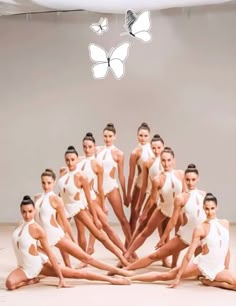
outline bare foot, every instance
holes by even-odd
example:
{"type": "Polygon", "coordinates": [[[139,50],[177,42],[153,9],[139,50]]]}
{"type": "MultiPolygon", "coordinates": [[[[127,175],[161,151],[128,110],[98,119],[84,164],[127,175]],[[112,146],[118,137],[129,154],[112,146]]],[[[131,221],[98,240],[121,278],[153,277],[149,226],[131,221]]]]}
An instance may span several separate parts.
{"type": "Polygon", "coordinates": [[[162,265],[163,267],[172,268],[170,261],[166,258],[162,260],[162,265]]]}
{"type": "Polygon", "coordinates": [[[35,284],[40,282],[40,278],[39,277],[35,277],[35,278],[28,280],[28,285],[30,285],[35,284]]]}
{"type": "Polygon", "coordinates": [[[76,269],[80,269],[84,268],[88,266],[89,265],[83,262],[82,262],[76,267],[74,268],[76,269]]]}
{"type": "Polygon", "coordinates": [[[86,253],[90,255],[92,255],[94,252],[94,247],[90,247],[90,245],[87,249],[86,253]]]}
{"type": "Polygon", "coordinates": [[[115,285],[130,285],[131,283],[129,279],[123,277],[115,276],[117,277],[113,277],[111,281],[112,284],[115,285]]]}

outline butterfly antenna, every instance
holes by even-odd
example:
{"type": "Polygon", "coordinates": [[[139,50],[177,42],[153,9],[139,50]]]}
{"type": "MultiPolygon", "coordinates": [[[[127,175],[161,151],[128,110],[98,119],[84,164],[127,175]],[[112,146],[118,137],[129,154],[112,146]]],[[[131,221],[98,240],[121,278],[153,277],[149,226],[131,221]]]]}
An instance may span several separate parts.
{"type": "Polygon", "coordinates": [[[135,13],[131,10],[128,10],[126,13],[125,23],[129,31],[131,31],[131,27],[134,22],[136,21],[137,17],[135,13]]]}

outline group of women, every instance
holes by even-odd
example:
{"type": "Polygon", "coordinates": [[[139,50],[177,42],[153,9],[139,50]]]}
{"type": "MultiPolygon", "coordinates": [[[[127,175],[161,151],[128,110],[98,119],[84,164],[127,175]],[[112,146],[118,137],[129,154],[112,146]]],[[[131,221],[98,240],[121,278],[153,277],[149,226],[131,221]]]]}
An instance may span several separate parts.
{"type": "Polygon", "coordinates": [[[92,133],[87,133],[83,140],[84,157],[79,155],[74,146],[69,146],[64,154],[66,166],[61,168],[58,181],[59,195],[55,194],[56,175],[52,169],[47,169],[40,175],[43,193],[35,196],[34,200],[28,195],[23,198],[20,207],[24,222],[13,232],[13,241],[18,267],[7,276],[6,287],[10,290],[39,281],[41,276],[58,276],[60,288],[66,286],[63,278],[81,278],[105,281],[115,284],[128,284],[132,281],[150,282],[160,280],[174,280],[171,286],[175,287],[182,278],[195,276],[201,279],[203,284],[236,290],[236,279],[229,270],[229,235],[228,222],[216,218],[217,200],[214,195],[197,189],[199,174],[198,170],[194,164],[189,164],[185,171],[175,168],[175,156],[172,148],[164,146],[164,140],[156,133],[149,143],[150,129],[146,123],[141,124],[137,132],[139,145],[132,152],[130,156],[128,181],[126,189],[124,170],[124,153],[114,145],[116,134],[115,126],[109,122],[103,130],[104,146],[97,146],[92,133]],[[119,262],[116,268],[91,256],[94,252],[94,243],[96,239],[118,258],[119,262]],[[155,230],[158,229],[160,239],[157,243],[155,252],[139,259],[136,251],[155,230]],[[119,221],[125,238],[124,243],[109,223],[105,199],[107,199],[119,221]],[[166,272],[155,272],[134,275],[133,271],[150,265],[157,260],[162,260],[164,266],[172,268],[166,272]],[[109,272],[107,276],[89,272],[84,269],[73,269],[70,260],[70,255],[80,260],[80,268],[90,265],[109,272]],[[53,245],[60,250],[65,265],[59,264],[51,249],[53,245]],[[177,267],[179,253],[188,246],[188,249],[180,267],[177,267]],[[77,233],[77,239],[75,238],[69,220],[74,217],[77,233]],[[122,204],[130,208],[130,221],[126,218],[122,204]],[[86,227],[91,235],[87,244],[85,232],[86,227]],[[172,262],[167,261],[172,254],[172,262]],[[176,233],[169,237],[172,230],[176,233]],[[119,180],[116,180],[116,171],[119,180]]]}

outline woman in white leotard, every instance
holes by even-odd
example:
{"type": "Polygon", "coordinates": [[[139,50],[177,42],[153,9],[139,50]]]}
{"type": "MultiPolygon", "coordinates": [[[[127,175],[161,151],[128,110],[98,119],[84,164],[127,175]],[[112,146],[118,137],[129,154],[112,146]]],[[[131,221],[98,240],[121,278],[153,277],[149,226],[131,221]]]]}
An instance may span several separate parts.
{"type": "Polygon", "coordinates": [[[126,243],[129,243],[131,236],[130,227],[127,219],[124,212],[120,191],[118,187],[118,183],[115,178],[116,170],[118,170],[118,175],[119,181],[123,194],[123,202],[127,207],[126,189],[125,185],[124,166],[124,156],[123,152],[113,145],[116,137],[116,129],[112,123],[108,123],[103,131],[103,135],[105,146],[97,147],[97,160],[102,164],[104,169],[103,182],[103,186],[104,194],[110,203],[121,225],[124,234],[126,239],[126,243]]]}
{"type": "Polygon", "coordinates": [[[140,211],[137,211],[137,202],[139,198],[140,192],[142,186],[143,176],[143,164],[152,157],[154,156],[149,141],[150,133],[150,129],[147,123],[142,123],[138,128],[137,134],[138,138],[139,145],[132,152],[130,156],[129,167],[129,173],[127,191],[127,200],[128,204],[131,203],[131,207],[130,222],[131,233],[133,233],[135,229],[138,216],[140,211]],[[137,177],[135,178],[136,167],[137,169],[137,177]]]}
{"type": "Polygon", "coordinates": [[[97,280],[106,281],[115,284],[127,284],[127,280],[122,278],[117,279],[104,275],[77,270],[61,266],[58,265],[57,259],[51,250],[50,246],[49,246],[46,234],[42,227],[34,221],[35,209],[33,200],[28,196],[24,196],[20,206],[22,216],[25,221],[13,232],[13,244],[18,265],[18,267],[10,273],[6,280],[6,288],[9,290],[13,290],[23,286],[34,284],[40,281],[40,276],[51,276],[59,278],[58,288],[66,286],[64,281],[63,276],[67,278],[76,278],[78,279],[83,278],[91,280],[97,280]],[[40,243],[44,254],[38,248],[38,243],[40,243]]]}
{"type": "Polygon", "coordinates": [[[164,171],[154,178],[152,182],[152,186],[151,199],[152,203],[158,203],[157,207],[152,214],[145,228],[136,238],[131,244],[128,249],[125,255],[127,259],[135,252],[154,231],[158,226],[159,232],[162,230],[162,234],[164,230],[167,223],[171,217],[174,209],[174,200],[177,195],[181,193],[184,189],[184,174],[182,170],[174,170],[175,161],[174,157],[174,153],[172,149],[166,146],[161,153],[161,163],[164,171]]]}
{"type": "Polygon", "coordinates": [[[139,218],[139,224],[132,236],[132,242],[136,238],[139,233],[144,229],[147,223],[156,207],[157,204],[150,201],[150,191],[152,181],[156,176],[160,174],[163,169],[161,164],[160,155],[164,148],[164,142],[160,135],[155,134],[150,142],[152,151],[153,151],[154,157],[152,157],[145,162],[144,162],[142,171],[143,175],[142,186],[140,192],[139,199],[136,206],[137,210],[136,212],[138,216],[145,199],[146,193],[148,196],[142,212],[139,218]]]}
{"type": "Polygon", "coordinates": [[[176,287],[179,283],[181,279],[192,277],[200,278],[203,284],[209,286],[213,286],[232,290],[236,290],[236,277],[229,269],[229,223],[227,220],[217,219],[216,213],[217,207],[217,199],[213,194],[207,193],[204,199],[203,204],[204,210],[206,214],[206,220],[195,228],[193,234],[191,243],[187,252],[183,259],[181,266],[164,273],[154,272],[134,276],[130,279],[146,282],[174,280],[170,287],[176,287]],[[191,261],[195,251],[200,243],[202,247],[202,253],[198,255],[191,261]]]}
{"type": "MultiPolygon", "coordinates": [[[[85,154],[85,158],[81,160],[77,166],[77,169],[82,171],[87,176],[90,189],[90,193],[92,202],[96,210],[99,219],[102,225],[103,230],[104,230],[112,242],[124,253],[126,249],[116,233],[110,225],[109,225],[105,211],[103,185],[103,167],[98,161],[95,157],[95,139],[92,133],[87,133],[83,140],[83,149],[85,154]]],[[[92,254],[94,250],[94,246],[95,238],[91,233],[87,250],[88,254],[92,254]]]]}
{"type": "Polygon", "coordinates": [[[78,154],[73,146],[69,146],[65,153],[65,160],[69,171],[65,170],[64,171],[58,181],[58,185],[61,197],[63,201],[68,214],[68,218],[74,217],[75,223],[79,221],[83,223],[94,236],[109,250],[118,257],[122,264],[127,265],[128,263],[120,251],[106,235],[101,229],[101,224],[97,216],[97,212],[95,207],[91,199],[89,183],[87,177],[82,171],[78,171],[77,166],[77,162],[78,154]],[[82,189],[84,193],[86,198],[86,202],[83,200],[82,189]]]}
{"type": "Polygon", "coordinates": [[[185,181],[188,191],[180,194],[175,198],[174,205],[174,212],[167,225],[163,235],[157,245],[157,251],[149,255],[139,259],[134,263],[129,265],[127,269],[133,270],[142,268],[148,266],[154,262],[162,259],[168,256],[173,255],[178,255],[180,251],[186,248],[190,245],[194,228],[199,224],[200,224],[207,218],[203,209],[203,201],[205,192],[201,191],[197,189],[197,185],[199,177],[199,172],[194,164],[189,164],[185,172],[185,181]],[[183,213],[183,223],[180,227],[176,235],[170,240],[166,241],[169,236],[170,232],[174,229],[180,216],[181,212],[183,213]]]}

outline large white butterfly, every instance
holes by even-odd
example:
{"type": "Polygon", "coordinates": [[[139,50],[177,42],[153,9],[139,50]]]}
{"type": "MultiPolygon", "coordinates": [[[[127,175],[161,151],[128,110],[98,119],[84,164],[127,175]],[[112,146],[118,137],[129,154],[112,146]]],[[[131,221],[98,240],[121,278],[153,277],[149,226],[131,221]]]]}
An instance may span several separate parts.
{"type": "Polygon", "coordinates": [[[111,70],[116,78],[119,79],[123,77],[125,72],[124,62],[127,58],[130,45],[130,43],[128,42],[124,42],[115,48],[111,48],[111,49],[107,55],[107,53],[103,48],[99,46],[92,43],[88,46],[89,50],[90,59],[95,62],[95,63],[92,68],[93,78],[98,79],[105,78],[107,74],[109,69],[111,70]]]}
{"type": "Polygon", "coordinates": [[[90,25],[90,29],[92,30],[99,35],[101,35],[105,32],[108,31],[108,19],[102,17],[99,21],[98,23],[94,23],[90,25]]]}
{"type": "Polygon", "coordinates": [[[139,16],[138,16],[131,10],[126,11],[125,24],[124,26],[126,29],[128,33],[126,33],[142,41],[143,42],[149,42],[151,39],[151,35],[149,31],[151,27],[150,12],[148,11],[141,12],[139,16]]]}

